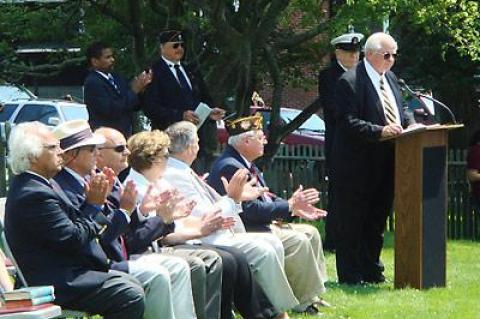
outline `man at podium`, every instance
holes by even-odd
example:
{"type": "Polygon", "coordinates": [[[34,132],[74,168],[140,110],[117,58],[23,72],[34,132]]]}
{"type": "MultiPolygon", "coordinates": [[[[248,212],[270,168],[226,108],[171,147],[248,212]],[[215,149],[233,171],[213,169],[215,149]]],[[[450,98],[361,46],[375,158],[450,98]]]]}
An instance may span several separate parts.
{"type": "Polygon", "coordinates": [[[338,221],[336,232],[336,263],[339,282],[348,284],[377,283],[386,281],[383,275],[384,267],[380,260],[380,255],[383,244],[383,235],[387,217],[392,208],[394,185],[394,143],[380,140],[401,134],[404,127],[408,126],[408,121],[403,111],[401,94],[396,76],[390,70],[394,63],[397,53],[397,43],[390,35],[383,33],[375,33],[368,38],[365,45],[365,59],[354,68],[343,74],[337,85],[335,98],[337,107],[336,117],[337,123],[332,159],[332,171],[335,181],[335,204],[338,221]]]}

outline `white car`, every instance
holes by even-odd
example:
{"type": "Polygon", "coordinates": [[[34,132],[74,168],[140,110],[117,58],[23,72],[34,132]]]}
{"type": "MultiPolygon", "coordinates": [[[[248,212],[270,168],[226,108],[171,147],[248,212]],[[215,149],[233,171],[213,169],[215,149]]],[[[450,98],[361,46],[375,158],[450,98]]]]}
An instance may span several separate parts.
{"type": "Polygon", "coordinates": [[[58,125],[66,121],[77,119],[81,119],[88,120],[88,112],[85,104],[62,100],[47,100],[35,99],[37,100],[19,101],[13,101],[5,103],[3,110],[0,110],[0,122],[5,122],[7,121],[13,126],[19,123],[33,121],[38,121],[48,126],[53,127],[58,125]]]}

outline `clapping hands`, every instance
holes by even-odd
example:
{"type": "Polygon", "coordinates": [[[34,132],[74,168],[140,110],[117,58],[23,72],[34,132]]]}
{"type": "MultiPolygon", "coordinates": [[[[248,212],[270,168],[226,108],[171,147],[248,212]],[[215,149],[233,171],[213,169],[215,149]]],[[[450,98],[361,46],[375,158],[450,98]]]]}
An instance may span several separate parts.
{"type": "Polygon", "coordinates": [[[288,201],[292,211],[292,215],[311,221],[324,217],[328,214],[326,211],[313,206],[319,202],[319,193],[315,188],[311,188],[304,190],[301,184],[288,201]]]}

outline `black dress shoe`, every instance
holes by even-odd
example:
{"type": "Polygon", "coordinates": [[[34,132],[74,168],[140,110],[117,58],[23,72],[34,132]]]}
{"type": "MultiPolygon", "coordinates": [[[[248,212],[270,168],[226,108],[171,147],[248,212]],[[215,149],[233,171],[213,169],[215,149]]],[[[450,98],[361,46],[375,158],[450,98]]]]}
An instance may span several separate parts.
{"type": "Polygon", "coordinates": [[[315,315],[319,313],[319,309],[313,304],[308,306],[307,307],[304,312],[305,314],[310,315],[315,315]]]}

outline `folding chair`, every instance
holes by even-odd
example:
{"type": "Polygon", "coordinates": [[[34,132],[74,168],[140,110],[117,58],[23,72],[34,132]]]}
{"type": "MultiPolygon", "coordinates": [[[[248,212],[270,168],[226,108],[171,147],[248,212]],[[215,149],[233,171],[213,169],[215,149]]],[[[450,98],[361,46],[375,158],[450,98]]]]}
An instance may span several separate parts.
{"type": "MultiPolygon", "coordinates": [[[[25,312],[0,315],[0,319],[37,319],[60,318],[72,318],[77,319],[90,318],[91,316],[87,313],[75,310],[61,309],[60,306],[51,304],[53,306],[37,311],[25,312]]],[[[29,287],[12,253],[5,236],[4,227],[5,203],[7,198],[0,198],[0,244],[6,256],[10,261],[15,269],[15,274],[22,287],[29,287]]]]}

